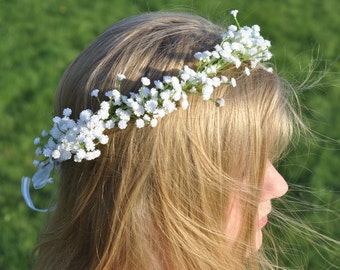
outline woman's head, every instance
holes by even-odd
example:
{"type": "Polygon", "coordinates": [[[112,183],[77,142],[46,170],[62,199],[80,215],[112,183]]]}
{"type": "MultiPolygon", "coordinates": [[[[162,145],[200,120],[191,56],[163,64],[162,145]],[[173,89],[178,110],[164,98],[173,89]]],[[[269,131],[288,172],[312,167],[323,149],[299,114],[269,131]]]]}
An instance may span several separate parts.
{"type": "MultiPolygon", "coordinates": [[[[258,208],[263,194],[263,185],[269,162],[275,161],[285,148],[292,135],[294,113],[291,109],[286,92],[278,76],[259,66],[251,71],[250,75],[238,75],[236,87],[223,85],[215,89],[214,97],[223,97],[226,104],[222,107],[217,107],[214,102],[206,102],[194,94],[188,96],[190,106],[186,111],[180,108],[160,120],[155,128],[149,126],[139,129],[132,125],[123,130],[115,128],[107,132],[109,143],[101,148],[102,154],[96,160],[77,163],[68,160],[62,164],[60,190],[57,207],[41,247],[42,258],[47,259],[50,251],[56,263],[63,259],[65,266],[90,266],[95,269],[245,269],[245,257],[256,266],[258,208]],[[234,217],[235,207],[241,211],[239,227],[236,234],[227,230],[234,217]]],[[[72,108],[74,118],[85,108],[98,109],[98,103],[89,94],[92,89],[100,88],[99,98],[104,98],[104,92],[117,86],[117,74],[124,73],[127,79],[122,82],[121,88],[123,95],[135,91],[140,87],[140,78],[146,76],[152,81],[161,79],[165,75],[176,75],[185,64],[194,69],[198,63],[193,56],[195,52],[210,50],[221,41],[223,29],[199,17],[180,13],[151,13],[124,20],[112,26],[96,39],[75,61],[65,73],[60,83],[56,97],[56,114],[60,116],[64,107],[72,108]]]]}

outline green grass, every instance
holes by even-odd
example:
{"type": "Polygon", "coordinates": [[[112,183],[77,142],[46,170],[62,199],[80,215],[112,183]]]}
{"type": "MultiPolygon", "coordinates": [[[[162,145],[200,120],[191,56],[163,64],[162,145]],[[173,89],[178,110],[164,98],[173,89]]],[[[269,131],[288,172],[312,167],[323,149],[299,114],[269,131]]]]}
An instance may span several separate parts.
{"type": "MultiPolygon", "coordinates": [[[[269,0],[235,0],[225,3],[221,0],[175,0],[169,1],[161,0],[96,1],[90,0],[75,1],[67,0],[0,0],[0,150],[0,268],[9,270],[28,269],[30,252],[34,246],[45,217],[28,209],[24,203],[20,193],[20,180],[23,175],[32,175],[34,170],[32,163],[34,156],[33,138],[37,136],[41,130],[49,126],[53,112],[53,101],[55,89],[62,74],[68,65],[92,40],[112,23],[125,17],[149,11],[162,10],[173,10],[192,11],[218,23],[225,24],[229,21],[229,10],[240,9],[239,18],[242,25],[260,24],[263,35],[272,41],[274,60],[280,74],[294,82],[305,79],[312,57],[317,65],[313,75],[314,80],[327,66],[328,72],[319,86],[302,94],[310,125],[316,132],[332,138],[319,141],[308,148],[304,146],[292,153],[282,166],[283,171],[288,181],[327,191],[318,193],[320,203],[335,211],[339,209],[339,195],[340,155],[338,142],[340,135],[339,102],[340,98],[339,83],[340,62],[339,57],[340,36],[338,28],[340,24],[338,1],[298,0],[273,1],[269,0]],[[296,167],[290,164],[301,164],[296,167]]],[[[319,212],[306,215],[306,219],[316,223],[325,232],[339,239],[338,213],[330,217],[319,212]]],[[[305,269],[336,269],[331,266],[324,268],[320,257],[312,251],[307,256],[310,265],[305,269]]],[[[43,208],[48,202],[48,191],[35,195],[43,208]]],[[[340,265],[339,259],[334,256],[329,258],[333,263],[340,265]]],[[[315,200],[306,193],[306,199],[315,200]]]]}

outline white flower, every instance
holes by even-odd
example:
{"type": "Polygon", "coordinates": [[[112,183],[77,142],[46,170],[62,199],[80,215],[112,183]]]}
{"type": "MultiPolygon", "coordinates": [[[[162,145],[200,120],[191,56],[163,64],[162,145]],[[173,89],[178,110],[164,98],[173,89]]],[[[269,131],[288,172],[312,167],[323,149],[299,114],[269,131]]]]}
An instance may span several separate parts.
{"type": "Polygon", "coordinates": [[[142,99],[145,99],[149,97],[150,93],[150,89],[146,87],[142,87],[139,89],[139,93],[142,99]]]}
{"type": "Polygon", "coordinates": [[[38,137],[34,139],[34,145],[36,145],[40,144],[41,139],[39,138],[41,137],[38,137]]]}
{"type": "Polygon", "coordinates": [[[127,78],[126,77],[124,74],[119,74],[121,73],[117,74],[117,77],[118,81],[121,81],[127,78]]]}
{"type": "Polygon", "coordinates": [[[71,152],[64,150],[66,151],[63,151],[61,152],[61,156],[59,160],[62,161],[68,160],[71,159],[72,155],[71,152]]]}
{"type": "Polygon", "coordinates": [[[157,109],[157,117],[160,118],[164,117],[167,113],[166,113],[165,109],[159,108],[161,109],[157,109]]]}
{"type": "Polygon", "coordinates": [[[91,91],[91,96],[94,97],[98,97],[99,91],[98,89],[95,89],[91,91]]]}
{"type": "Polygon", "coordinates": [[[71,115],[72,111],[70,108],[66,108],[63,110],[63,114],[65,117],[69,117],[71,115]]]}
{"type": "Polygon", "coordinates": [[[164,87],[163,81],[162,83],[160,80],[156,80],[155,82],[154,80],[155,87],[158,89],[163,89],[164,87]]]}
{"type": "Polygon", "coordinates": [[[209,85],[207,84],[203,86],[202,89],[202,96],[203,100],[209,100],[211,95],[212,94],[214,90],[212,85],[209,85]]]}
{"type": "Polygon", "coordinates": [[[158,123],[157,119],[153,118],[150,122],[150,126],[152,127],[156,127],[158,123]]]}
{"type": "Polygon", "coordinates": [[[123,120],[126,121],[126,122],[130,120],[130,112],[126,110],[121,109],[123,108],[119,108],[115,110],[116,115],[121,119],[119,120],[123,120]]]}
{"type": "Polygon", "coordinates": [[[210,66],[206,69],[206,73],[209,74],[216,74],[217,70],[217,69],[216,65],[212,65],[210,66]]]}
{"type": "Polygon", "coordinates": [[[99,119],[103,119],[104,120],[108,118],[109,118],[109,112],[110,106],[109,102],[105,101],[103,101],[100,106],[101,107],[99,111],[98,110],[97,114],[99,117],[99,119]]]}
{"type": "Polygon", "coordinates": [[[217,59],[221,58],[220,57],[220,55],[217,51],[213,51],[212,54],[213,57],[217,59]]]}
{"type": "Polygon", "coordinates": [[[93,150],[95,151],[87,152],[86,157],[87,160],[91,160],[95,159],[100,156],[101,152],[98,150],[93,150]]]}
{"type": "Polygon", "coordinates": [[[127,126],[127,121],[123,120],[120,120],[118,123],[118,128],[121,129],[125,129],[127,126]]]}
{"type": "Polygon", "coordinates": [[[237,84],[235,78],[231,78],[230,82],[233,87],[236,87],[237,84]]]}
{"type": "Polygon", "coordinates": [[[44,148],[43,151],[43,155],[46,157],[50,157],[52,153],[52,150],[49,148],[44,148]]]}
{"type": "Polygon", "coordinates": [[[143,120],[147,121],[145,122],[150,122],[151,119],[149,115],[144,115],[143,118],[143,120]]]}
{"type": "Polygon", "coordinates": [[[41,162],[37,160],[33,160],[33,165],[36,167],[38,167],[40,163],[41,162]]]}
{"type": "Polygon", "coordinates": [[[236,18],[238,13],[238,10],[232,10],[230,13],[232,16],[236,18]]]}
{"type": "Polygon", "coordinates": [[[164,100],[169,100],[171,96],[171,91],[170,90],[166,90],[160,93],[160,97],[164,100]]]}
{"type": "Polygon", "coordinates": [[[153,99],[157,99],[158,97],[159,91],[155,88],[151,88],[150,91],[150,97],[153,99]]]}
{"type": "Polygon", "coordinates": [[[140,119],[137,119],[135,123],[137,128],[143,128],[145,125],[145,123],[143,119],[139,118],[140,119]]]}
{"type": "Polygon", "coordinates": [[[234,32],[237,32],[238,29],[237,26],[233,25],[231,25],[228,27],[228,31],[227,34],[224,35],[224,37],[229,37],[227,36],[231,34],[232,31],[232,33],[231,37],[234,37],[234,32]]]}
{"type": "Polygon", "coordinates": [[[267,71],[270,73],[273,73],[273,69],[274,68],[270,67],[268,69],[267,67],[267,71]]]}
{"type": "Polygon", "coordinates": [[[225,76],[221,76],[221,83],[227,83],[229,81],[227,77],[225,76]]]}
{"type": "Polygon", "coordinates": [[[158,105],[158,104],[157,100],[150,100],[146,102],[145,105],[145,110],[149,113],[153,113],[156,109],[158,105]]]}
{"type": "Polygon", "coordinates": [[[197,93],[197,89],[194,87],[193,87],[188,91],[191,93],[197,93]]]}
{"type": "Polygon", "coordinates": [[[61,155],[60,151],[56,149],[56,150],[53,151],[51,156],[52,156],[53,159],[59,159],[61,155]]]}
{"type": "Polygon", "coordinates": [[[81,122],[87,122],[89,120],[93,113],[92,112],[90,109],[85,109],[87,110],[83,110],[80,114],[79,119],[81,122]]]}
{"type": "Polygon", "coordinates": [[[37,147],[35,151],[35,155],[38,156],[40,156],[43,152],[42,148],[41,147],[37,147]]]}
{"type": "Polygon", "coordinates": [[[176,104],[173,102],[169,100],[165,100],[163,103],[164,111],[165,109],[166,113],[170,113],[174,111],[176,108],[176,104]]]}
{"type": "Polygon", "coordinates": [[[248,67],[245,67],[244,72],[248,77],[250,75],[250,71],[248,67]]]}
{"type": "Polygon", "coordinates": [[[252,28],[253,31],[257,33],[261,32],[260,31],[260,26],[258,25],[253,25],[252,28]]]}
{"type": "Polygon", "coordinates": [[[212,55],[212,53],[208,51],[203,51],[205,52],[198,52],[194,54],[194,56],[197,60],[202,61],[207,61],[209,60],[211,55],[212,55]]]}
{"type": "Polygon", "coordinates": [[[240,59],[236,57],[232,57],[232,62],[234,62],[235,67],[238,68],[240,67],[242,63],[240,59]]]}
{"type": "Polygon", "coordinates": [[[172,77],[170,76],[164,76],[163,78],[163,82],[167,84],[170,83],[171,83],[171,81],[172,77]]]}
{"type": "Polygon", "coordinates": [[[108,143],[109,139],[109,137],[108,136],[103,134],[104,135],[99,136],[98,139],[99,143],[104,145],[108,143]]]}
{"type": "Polygon", "coordinates": [[[56,125],[50,130],[50,134],[54,139],[58,140],[60,137],[62,133],[61,132],[59,128],[58,129],[58,125],[56,125]]]}
{"type": "Polygon", "coordinates": [[[216,104],[220,107],[224,106],[225,104],[225,100],[223,98],[219,98],[216,100],[216,104]]]}
{"type": "Polygon", "coordinates": [[[141,81],[144,86],[149,86],[150,85],[150,81],[147,77],[143,77],[142,76],[141,81]]]}
{"type": "Polygon", "coordinates": [[[212,83],[211,81],[212,86],[217,87],[221,85],[221,81],[220,78],[216,77],[213,77],[212,79],[212,83]]]}
{"type": "MultiPolygon", "coordinates": [[[[195,78],[196,74],[196,71],[192,69],[186,65],[185,65],[182,71],[180,72],[181,76],[185,74],[186,76],[184,77],[187,77],[189,79],[195,78]]],[[[184,78],[181,79],[185,80],[184,78]]]]}
{"type": "Polygon", "coordinates": [[[186,110],[189,106],[189,103],[187,99],[187,95],[186,93],[182,93],[182,99],[180,104],[181,104],[182,109],[186,110]]]}
{"type": "Polygon", "coordinates": [[[115,105],[121,105],[121,94],[117,89],[113,89],[113,90],[108,91],[104,94],[108,97],[114,100],[115,101],[115,105]]]}
{"type": "Polygon", "coordinates": [[[74,161],[76,162],[80,162],[86,157],[86,153],[84,149],[79,149],[76,153],[74,157],[74,161]]]}
{"type": "Polygon", "coordinates": [[[133,111],[136,116],[142,116],[145,112],[144,106],[136,102],[135,102],[131,105],[133,105],[132,107],[133,111]]]}
{"type": "Polygon", "coordinates": [[[115,121],[112,119],[111,119],[105,122],[105,128],[108,129],[112,129],[115,125],[115,121]]]}
{"type": "Polygon", "coordinates": [[[178,101],[179,101],[182,95],[182,89],[180,88],[181,89],[177,89],[173,94],[172,99],[177,102],[178,101]]]}
{"type": "Polygon", "coordinates": [[[54,116],[56,117],[53,117],[52,121],[56,124],[60,122],[61,120],[62,119],[58,116],[54,116]]]}

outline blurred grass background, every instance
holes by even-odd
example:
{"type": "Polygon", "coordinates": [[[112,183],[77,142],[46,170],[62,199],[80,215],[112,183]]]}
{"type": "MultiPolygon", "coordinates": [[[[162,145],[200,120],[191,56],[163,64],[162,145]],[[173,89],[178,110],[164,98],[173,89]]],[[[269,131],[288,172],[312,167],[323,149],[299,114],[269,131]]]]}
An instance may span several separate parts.
{"type": "MultiPolygon", "coordinates": [[[[149,11],[170,10],[193,12],[225,26],[230,21],[229,10],[240,9],[239,18],[241,25],[259,24],[265,37],[272,41],[275,65],[281,75],[294,83],[298,83],[305,79],[313,62],[314,70],[310,81],[316,80],[326,68],[326,75],[318,86],[302,94],[302,100],[306,108],[304,112],[308,119],[309,125],[323,138],[309,146],[302,146],[290,154],[281,165],[281,170],[290,183],[301,184],[317,189],[316,195],[312,197],[309,193],[296,192],[289,195],[313,201],[334,212],[330,217],[329,213],[306,211],[303,218],[317,225],[320,231],[338,239],[340,235],[339,229],[340,153],[339,147],[340,127],[339,109],[340,101],[339,81],[340,69],[339,55],[340,39],[339,29],[340,21],[338,1],[300,0],[233,0],[229,1],[219,0],[101,0],[97,1],[89,0],[74,1],[70,0],[0,0],[0,169],[0,269],[13,270],[30,268],[30,252],[36,243],[40,228],[44,222],[44,214],[33,212],[25,205],[20,192],[20,180],[23,175],[32,175],[34,171],[32,164],[34,153],[33,139],[44,129],[49,127],[53,111],[53,100],[56,87],[63,72],[73,59],[100,33],[113,23],[125,17],[149,11]]],[[[336,253],[326,259],[334,265],[326,264],[316,252],[305,253],[307,263],[304,269],[336,269],[340,262],[336,253]]],[[[48,203],[49,191],[44,191],[39,194],[33,193],[39,207],[45,207],[48,203]]]]}

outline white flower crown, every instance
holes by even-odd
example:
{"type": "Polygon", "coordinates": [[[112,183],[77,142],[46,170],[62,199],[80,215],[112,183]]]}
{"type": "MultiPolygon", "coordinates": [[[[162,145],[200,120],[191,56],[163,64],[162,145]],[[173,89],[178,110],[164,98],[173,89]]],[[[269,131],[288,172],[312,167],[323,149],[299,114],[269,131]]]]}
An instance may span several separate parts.
{"type": "MultiPolygon", "coordinates": [[[[193,94],[201,96],[204,101],[213,100],[219,106],[224,106],[223,98],[211,99],[214,89],[222,84],[236,86],[236,80],[230,70],[231,77],[219,76],[221,70],[225,74],[226,69],[232,67],[239,69],[243,62],[245,67],[242,72],[249,76],[251,70],[260,62],[269,60],[272,55],[269,50],[270,42],[260,35],[260,27],[256,25],[249,27],[240,27],[237,18],[237,9],[231,12],[237,24],[229,26],[227,32],[223,34],[221,43],[215,46],[213,51],[196,52],[194,56],[198,61],[197,71],[186,66],[180,71],[178,76],[165,76],[162,81],[154,81],[154,86],[150,88],[151,82],[146,76],[141,79],[142,86],[137,93],[131,92],[128,96],[122,95],[120,89],[121,83],[126,77],[122,74],[117,74],[118,87],[105,93],[108,100],[100,102],[98,98],[99,89],[92,90],[91,96],[96,97],[100,104],[100,109],[94,112],[89,109],[83,110],[76,121],[70,118],[72,111],[68,108],[64,109],[62,118],[57,116],[53,118],[53,127],[49,132],[43,131],[41,137],[34,139],[34,144],[37,145],[36,154],[40,159],[33,161],[38,170],[32,178],[34,189],[40,189],[53,180],[51,176],[57,169],[61,162],[72,159],[77,162],[84,160],[92,160],[100,156],[101,152],[96,147],[100,144],[108,144],[109,138],[104,132],[117,126],[120,129],[125,129],[129,123],[134,123],[138,129],[148,125],[155,127],[159,119],[174,111],[179,107],[185,110],[189,105],[186,95],[193,94]]],[[[29,189],[31,179],[27,177],[22,177],[22,194],[28,206],[37,211],[49,211],[38,209],[34,206],[30,196],[29,189]]]]}

